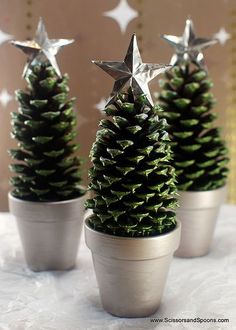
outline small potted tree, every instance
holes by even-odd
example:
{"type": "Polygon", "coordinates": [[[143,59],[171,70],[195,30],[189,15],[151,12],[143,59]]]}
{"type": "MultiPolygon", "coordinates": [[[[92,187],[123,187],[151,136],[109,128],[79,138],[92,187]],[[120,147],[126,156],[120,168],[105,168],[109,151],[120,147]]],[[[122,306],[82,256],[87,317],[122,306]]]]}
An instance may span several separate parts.
{"type": "Polygon", "coordinates": [[[73,153],[78,149],[78,145],[73,141],[76,135],[76,119],[73,107],[74,99],[68,99],[68,75],[61,76],[54,56],[61,47],[73,41],[64,39],[52,40],[48,39],[43,22],[40,19],[35,40],[23,42],[14,41],[13,44],[21,49],[30,57],[25,70],[24,75],[28,84],[27,91],[17,91],[16,96],[19,103],[19,111],[12,113],[12,135],[18,142],[18,148],[10,151],[12,157],[16,162],[9,167],[16,175],[11,178],[13,189],[9,194],[9,202],[10,212],[16,217],[27,263],[30,268],[35,271],[50,270],[62,270],[72,268],[75,263],[83,217],[83,209],[85,190],[79,184],[81,179],[79,169],[81,160],[73,153]]]}
{"type": "Polygon", "coordinates": [[[182,224],[181,244],[175,255],[183,257],[195,257],[207,254],[209,250],[219,209],[225,198],[226,190],[226,182],[228,170],[226,166],[228,159],[226,146],[220,135],[219,129],[213,125],[217,115],[211,111],[215,103],[213,96],[210,90],[213,84],[209,78],[201,50],[215,43],[214,39],[197,38],[194,33],[192,21],[187,19],[183,37],[164,35],[163,39],[175,47],[176,53],[172,58],[171,63],[175,66],[165,74],[165,80],[161,81],[162,92],[160,94],[159,100],[164,110],[163,115],[167,120],[169,125],[168,131],[172,140],[174,153],[173,164],[176,170],[178,185],[179,201],[180,207],[176,213],[182,224]]]}
{"type": "Polygon", "coordinates": [[[101,120],[99,129],[91,151],[91,157],[93,165],[89,173],[91,181],[90,186],[95,196],[87,201],[87,207],[93,209],[93,214],[86,219],[85,228],[86,243],[92,252],[94,265],[102,302],[105,310],[114,315],[124,317],[143,317],[154,313],[159,306],[170,262],[173,254],[179,243],[180,227],[176,220],[174,211],[176,203],[175,171],[170,164],[171,152],[169,139],[166,129],[166,120],[158,118],[159,108],[152,105],[152,101],[148,87],[148,82],[158,74],[166,70],[169,66],[142,63],[135,35],[133,35],[124,62],[113,62],[95,61],[96,64],[116,79],[112,95],[105,110],[106,115],[112,117],[101,120]]]}

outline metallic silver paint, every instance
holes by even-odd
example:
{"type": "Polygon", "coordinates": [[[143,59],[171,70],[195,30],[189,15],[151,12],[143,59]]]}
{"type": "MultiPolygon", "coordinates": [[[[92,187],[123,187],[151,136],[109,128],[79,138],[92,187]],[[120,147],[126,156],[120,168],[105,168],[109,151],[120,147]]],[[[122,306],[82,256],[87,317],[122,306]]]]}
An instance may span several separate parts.
{"type": "Polygon", "coordinates": [[[196,37],[193,27],[193,23],[191,19],[187,19],[183,35],[179,37],[171,35],[162,35],[161,37],[171,45],[175,48],[176,53],[172,56],[170,64],[172,65],[181,64],[191,61],[197,65],[201,68],[206,69],[204,61],[204,57],[202,51],[204,49],[214,44],[218,41],[217,39],[207,38],[209,39],[204,38],[196,37]]]}
{"type": "Polygon", "coordinates": [[[115,82],[112,93],[107,105],[109,105],[117,95],[119,93],[130,87],[132,88],[134,96],[135,98],[141,94],[145,94],[150,104],[153,106],[153,102],[148,85],[148,83],[158,75],[162,73],[171,68],[172,65],[143,63],[141,57],[138,47],[136,35],[133,34],[128,48],[127,53],[123,62],[107,61],[93,61],[95,64],[115,79],[115,82]]]}
{"type": "Polygon", "coordinates": [[[72,268],[75,264],[80,237],[83,223],[85,195],[75,199],[65,201],[48,203],[24,201],[14,197],[9,192],[9,205],[10,211],[16,218],[26,260],[29,267],[34,271],[57,270],[64,270],[72,268]]]}
{"type": "Polygon", "coordinates": [[[114,315],[122,317],[144,317],[153,314],[159,307],[169,268],[170,263],[174,252],[178,247],[180,238],[180,224],[171,232],[160,236],[139,238],[122,237],[105,234],[91,229],[87,219],[85,223],[85,235],[86,243],[92,253],[94,266],[103,306],[106,311],[114,315]]]}
{"type": "Polygon", "coordinates": [[[42,18],[40,17],[34,40],[18,41],[11,41],[11,44],[15,45],[16,47],[20,49],[27,55],[28,59],[23,72],[23,77],[25,77],[28,70],[33,62],[38,60],[40,62],[47,60],[52,66],[55,70],[58,76],[61,77],[61,73],[56,60],[56,56],[60,49],[65,46],[72,43],[75,40],[71,39],[49,39],[45,26],[43,22],[42,18]]]}
{"type": "Polygon", "coordinates": [[[224,187],[214,190],[198,192],[196,191],[180,191],[178,200],[179,200],[180,207],[176,212],[178,219],[182,224],[180,245],[178,249],[175,253],[175,256],[182,257],[197,257],[205,255],[209,252],[210,247],[213,236],[217,218],[220,207],[224,201],[226,196],[226,185],[224,187]]]}

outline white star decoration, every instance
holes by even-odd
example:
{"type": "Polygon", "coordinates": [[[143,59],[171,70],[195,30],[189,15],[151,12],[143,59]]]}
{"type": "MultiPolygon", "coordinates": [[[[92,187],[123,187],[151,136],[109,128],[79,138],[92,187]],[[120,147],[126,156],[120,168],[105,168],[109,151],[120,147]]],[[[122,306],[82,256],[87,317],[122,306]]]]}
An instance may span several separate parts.
{"type": "Polygon", "coordinates": [[[5,108],[8,104],[9,102],[13,100],[13,96],[9,94],[7,90],[5,89],[3,89],[0,93],[0,101],[1,105],[5,108]]]}
{"type": "Polygon", "coordinates": [[[0,31],[0,45],[1,45],[5,42],[10,40],[13,39],[13,36],[4,32],[1,30],[0,31]]]}
{"type": "Polygon", "coordinates": [[[220,41],[218,42],[222,45],[224,45],[227,41],[227,40],[231,38],[231,35],[223,28],[221,28],[215,35],[214,33],[214,37],[220,41]]]}
{"type": "Polygon", "coordinates": [[[103,14],[104,16],[109,17],[115,20],[118,24],[122,33],[125,33],[126,29],[128,25],[134,18],[138,17],[138,12],[132,8],[131,8],[127,2],[127,0],[120,0],[120,1],[117,7],[112,10],[108,11],[103,14]]]}
{"type": "Polygon", "coordinates": [[[101,98],[101,99],[98,103],[93,106],[97,109],[104,115],[104,110],[106,106],[107,102],[107,99],[103,98],[101,98]]]}

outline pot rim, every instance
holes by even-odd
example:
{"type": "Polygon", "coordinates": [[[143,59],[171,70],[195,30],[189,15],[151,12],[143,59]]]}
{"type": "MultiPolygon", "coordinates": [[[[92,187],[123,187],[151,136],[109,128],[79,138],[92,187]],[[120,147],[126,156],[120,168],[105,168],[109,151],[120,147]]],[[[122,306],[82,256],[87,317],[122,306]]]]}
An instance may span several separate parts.
{"type": "Polygon", "coordinates": [[[227,183],[221,187],[215,189],[207,190],[197,190],[199,191],[195,190],[177,190],[177,193],[180,194],[186,193],[199,194],[201,193],[202,194],[206,193],[215,192],[226,189],[227,187],[227,183]]]}
{"type": "Polygon", "coordinates": [[[56,202],[42,202],[26,201],[15,197],[9,191],[8,198],[9,210],[12,215],[16,217],[17,220],[32,223],[63,223],[67,221],[76,221],[76,219],[80,219],[80,221],[83,221],[83,218],[81,218],[81,214],[84,214],[84,203],[86,199],[86,194],[79,197],[73,199],[56,202]]]}
{"type": "Polygon", "coordinates": [[[160,234],[153,236],[135,237],[121,236],[105,233],[92,228],[89,226],[88,221],[91,216],[91,214],[87,216],[86,216],[84,221],[85,227],[86,227],[91,231],[101,236],[103,236],[115,239],[124,240],[134,240],[132,239],[139,240],[154,240],[159,237],[163,237],[168,236],[172,233],[180,228],[181,224],[179,220],[177,218],[176,221],[176,227],[174,228],[170,231],[166,233],[160,234]]]}
{"type": "Polygon", "coordinates": [[[87,193],[87,188],[84,186],[80,186],[81,188],[85,190],[84,194],[78,197],[77,197],[70,199],[58,201],[49,202],[31,201],[21,199],[16,197],[12,195],[12,191],[9,191],[8,194],[8,198],[20,204],[26,204],[35,205],[33,204],[42,205],[55,205],[71,203],[76,200],[81,199],[85,197],[87,193]]]}
{"type": "Polygon", "coordinates": [[[190,210],[209,209],[218,207],[225,201],[227,192],[227,185],[225,185],[221,187],[213,190],[199,191],[177,191],[177,196],[180,206],[180,208],[176,210],[177,215],[181,210],[186,209],[190,210]]]}
{"type": "Polygon", "coordinates": [[[85,240],[87,245],[91,251],[95,255],[99,255],[104,257],[117,259],[122,260],[129,260],[129,261],[154,259],[162,257],[169,255],[173,255],[174,251],[178,248],[180,240],[181,227],[181,223],[177,220],[177,224],[175,228],[170,231],[170,232],[159,235],[148,237],[131,237],[117,236],[100,232],[91,228],[88,224],[88,220],[91,215],[85,219],[85,240]]]}

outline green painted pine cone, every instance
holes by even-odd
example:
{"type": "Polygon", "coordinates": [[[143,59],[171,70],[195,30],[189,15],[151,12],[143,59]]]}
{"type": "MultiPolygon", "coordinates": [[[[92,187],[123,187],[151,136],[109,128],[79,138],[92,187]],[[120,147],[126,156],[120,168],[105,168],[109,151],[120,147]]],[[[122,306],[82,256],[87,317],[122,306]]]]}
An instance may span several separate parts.
{"type": "Polygon", "coordinates": [[[201,69],[196,69],[190,70],[188,66],[184,67],[175,66],[172,70],[168,71],[165,75],[166,79],[160,83],[162,90],[159,99],[163,107],[164,111],[162,116],[167,119],[169,126],[168,130],[173,144],[173,150],[174,154],[173,163],[176,169],[179,190],[187,190],[200,191],[216,189],[225,185],[228,171],[226,165],[228,161],[226,143],[221,139],[219,129],[215,127],[213,123],[217,116],[210,111],[215,103],[212,93],[210,91],[213,84],[209,79],[206,72],[201,69]]]}
{"type": "Polygon", "coordinates": [[[91,157],[93,165],[89,173],[91,181],[90,188],[94,193],[94,198],[87,201],[87,207],[93,209],[93,214],[90,220],[90,225],[97,230],[107,233],[122,236],[151,236],[167,232],[175,227],[176,223],[174,210],[176,205],[175,171],[170,164],[171,154],[169,138],[166,130],[166,120],[158,118],[158,110],[148,105],[146,97],[142,96],[136,101],[130,89],[128,94],[120,94],[114,103],[105,109],[106,114],[113,119],[103,119],[100,123],[100,129],[97,133],[96,139],[91,151],[91,157]]]}
{"type": "Polygon", "coordinates": [[[13,186],[13,195],[18,198],[33,201],[57,201],[69,199],[81,196],[84,192],[78,186],[81,179],[79,170],[80,162],[79,158],[73,154],[78,149],[78,145],[72,142],[76,135],[76,119],[73,107],[74,99],[68,100],[68,76],[64,75],[62,78],[58,78],[53,68],[48,64],[39,64],[32,67],[32,71],[28,73],[26,79],[28,83],[28,92],[20,91],[16,91],[16,97],[19,103],[19,112],[12,112],[12,136],[18,141],[19,148],[14,150],[10,150],[10,154],[16,162],[9,167],[17,175],[11,178],[11,183],[13,186]]]}

